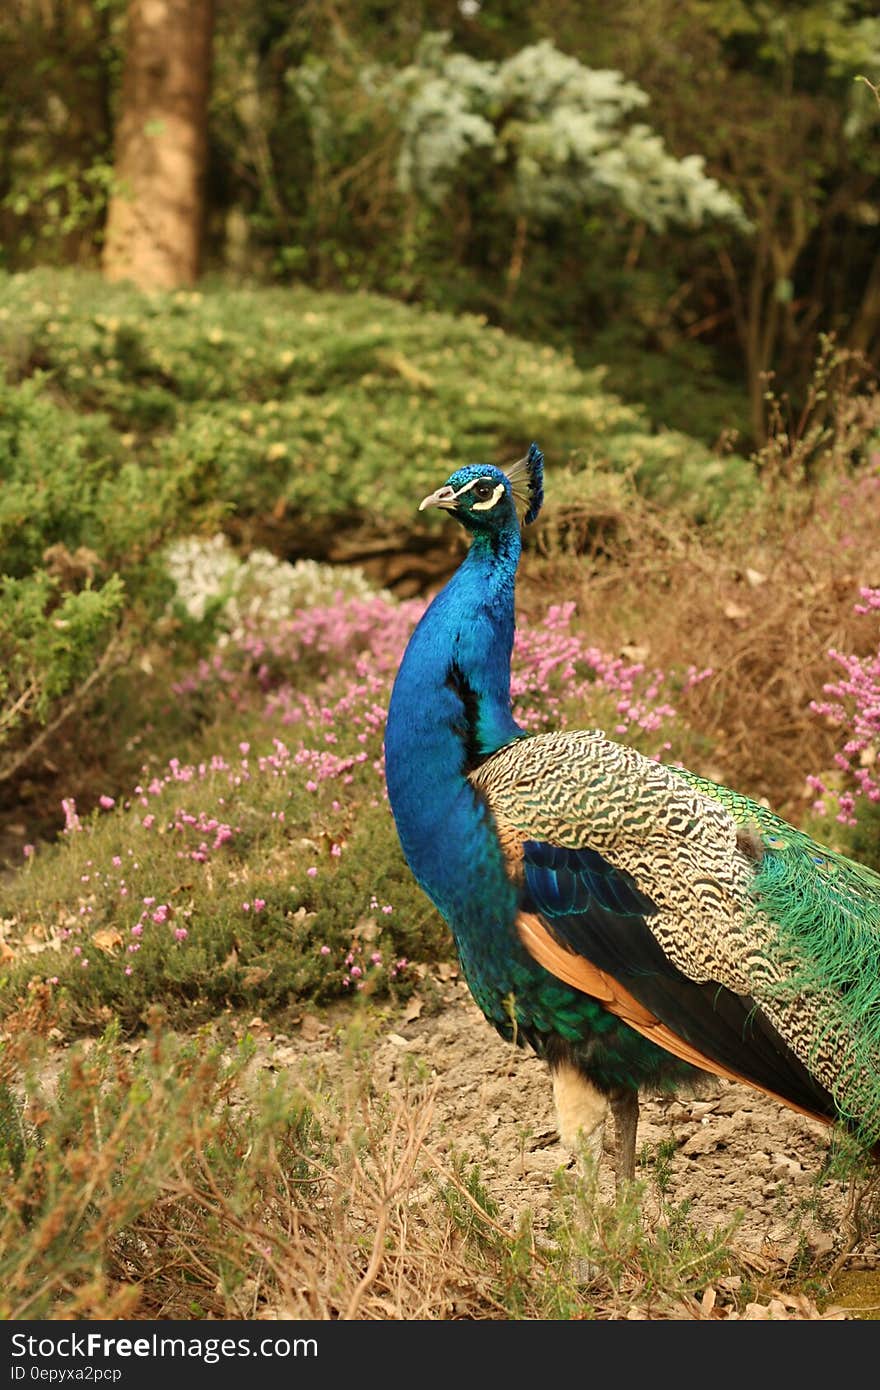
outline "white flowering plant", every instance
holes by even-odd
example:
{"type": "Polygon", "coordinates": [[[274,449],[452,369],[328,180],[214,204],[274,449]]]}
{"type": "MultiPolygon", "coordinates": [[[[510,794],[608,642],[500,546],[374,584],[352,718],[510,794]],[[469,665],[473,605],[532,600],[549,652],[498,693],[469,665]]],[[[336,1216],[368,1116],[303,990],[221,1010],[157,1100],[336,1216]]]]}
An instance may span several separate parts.
{"type": "Polygon", "coordinates": [[[164,564],[175,590],[170,610],[199,623],[209,620],[220,630],[220,641],[240,638],[246,629],[251,632],[274,627],[296,611],[351,598],[373,598],[377,594],[360,568],[352,566],[335,566],[303,558],[292,564],[260,547],[241,558],[222,532],[209,537],[188,536],[177,539],[165,549],[164,564]]]}

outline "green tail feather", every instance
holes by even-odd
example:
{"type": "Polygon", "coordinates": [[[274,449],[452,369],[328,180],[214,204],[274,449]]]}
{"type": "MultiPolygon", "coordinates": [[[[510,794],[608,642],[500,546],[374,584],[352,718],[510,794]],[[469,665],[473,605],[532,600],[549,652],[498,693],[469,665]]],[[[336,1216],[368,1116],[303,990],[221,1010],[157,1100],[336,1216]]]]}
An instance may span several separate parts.
{"type": "Polygon", "coordinates": [[[833,1057],[836,1074],[829,1085],[843,1115],[869,1144],[880,1140],[880,881],[867,888],[861,867],[844,858],[828,857],[822,865],[814,864],[799,844],[765,854],[751,890],[757,907],[777,926],[780,960],[788,969],[787,981],[777,989],[780,1002],[808,998],[816,1000],[816,1015],[810,1039],[810,1062],[821,1075],[823,1058],[833,1057]]]}
{"type": "Polygon", "coordinates": [[[809,1055],[804,1058],[835,1097],[843,1117],[868,1145],[880,1142],[880,874],[828,849],[747,797],[687,773],[687,780],[723,804],[739,825],[754,831],[763,851],[750,892],[756,908],[779,929],[775,944],[780,978],[761,985],[762,1002],[788,1005],[803,999],[806,1015],[804,1036],[809,1038],[809,1055]]]}

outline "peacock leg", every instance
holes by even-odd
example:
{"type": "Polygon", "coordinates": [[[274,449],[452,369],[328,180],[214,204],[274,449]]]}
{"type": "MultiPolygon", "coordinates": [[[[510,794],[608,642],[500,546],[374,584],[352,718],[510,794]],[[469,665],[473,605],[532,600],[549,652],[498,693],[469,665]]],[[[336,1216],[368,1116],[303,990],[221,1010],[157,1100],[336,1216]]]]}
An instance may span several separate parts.
{"type": "Polygon", "coordinates": [[[608,1107],[608,1098],[571,1064],[563,1062],[553,1066],[551,1073],[558,1128],[561,1142],[572,1153],[586,1155],[597,1170],[602,1152],[604,1125],[608,1107]]]}
{"type": "MultiPolygon", "coordinates": [[[[579,1173],[586,1185],[587,1193],[595,1195],[603,1145],[604,1127],[609,1099],[569,1062],[553,1062],[551,1074],[559,1135],[563,1146],[576,1156],[579,1173]]],[[[595,1213],[591,1197],[588,1206],[580,1211],[577,1220],[581,1241],[585,1241],[589,1255],[580,1243],[577,1248],[584,1251],[575,1262],[574,1277],[578,1283],[589,1285],[600,1271],[592,1252],[596,1249],[595,1213]]]]}
{"type": "Polygon", "coordinates": [[[633,1181],[635,1177],[635,1152],[639,1111],[638,1091],[621,1087],[611,1093],[610,1102],[615,1124],[616,1146],[616,1186],[619,1191],[624,1183],[633,1181]]]}

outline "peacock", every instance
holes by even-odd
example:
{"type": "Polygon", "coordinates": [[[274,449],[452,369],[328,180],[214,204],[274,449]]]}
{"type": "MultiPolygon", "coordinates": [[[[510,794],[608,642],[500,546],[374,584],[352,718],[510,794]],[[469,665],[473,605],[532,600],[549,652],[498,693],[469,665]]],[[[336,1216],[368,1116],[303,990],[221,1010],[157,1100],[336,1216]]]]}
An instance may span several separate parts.
{"type": "Polygon", "coordinates": [[[843,1126],[880,1159],[880,874],[821,845],[753,799],[674,765],[664,765],[594,729],[529,734],[513,718],[509,683],[522,526],[535,522],[544,498],[544,457],[536,443],[513,465],[466,464],[419,505],[448,511],[471,536],[466,558],[427,608],[409,640],[393,686],[384,738],[388,796],[402,849],[413,876],[450,926],[469,991],[486,1018],[507,1040],[530,1046],[549,1066],[560,1141],[569,1149],[598,1162],[609,1108],[617,1133],[617,1183],[633,1179],[640,1092],[674,1089],[709,1073],[747,1084],[806,1115],[843,1126]]]}

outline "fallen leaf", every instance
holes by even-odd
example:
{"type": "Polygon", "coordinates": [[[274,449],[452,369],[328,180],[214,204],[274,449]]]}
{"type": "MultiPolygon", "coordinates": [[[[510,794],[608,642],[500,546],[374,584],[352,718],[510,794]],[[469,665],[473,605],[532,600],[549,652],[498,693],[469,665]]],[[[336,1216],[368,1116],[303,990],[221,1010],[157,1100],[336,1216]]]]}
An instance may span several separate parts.
{"type": "Polygon", "coordinates": [[[650,645],[646,643],[644,644],[629,644],[623,645],[620,649],[621,656],[626,660],[635,663],[641,663],[647,660],[650,654],[650,645]]]}
{"type": "Polygon", "coordinates": [[[770,1320],[771,1316],[768,1306],[757,1303],[748,1303],[742,1316],[743,1320],[770,1320]]]}
{"type": "Polygon", "coordinates": [[[301,925],[316,917],[317,913],[308,911],[304,906],[300,906],[299,908],[287,914],[289,920],[297,925],[301,925]]]}
{"type": "Polygon", "coordinates": [[[353,940],[363,943],[372,943],[379,934],[379,928],[375,917],[369,916],[362,916],[356,923],[352,932],[353,940]]]}
{"type": "Polygon", "coordinates": [[[326,1025],[322,1024],[319,1018],[312,1014],[304,1014],[300,1024],[300,1035],[307,1041],[315,1041],[326,1029],[326,1025]]]}
{"type": "Polygon", "coordinates": [[[123,937],[116,928],[101,928],[93,933],[91,940],[96,947],[107,954],[114,955],[123,943],[123,937]]]}
{"type": "Polygon", "coordinates": [[[834,1248],[835,1244],[835,1239],[833,1234],[829,1232],[818,1232],[814,1235],[811,1235],[809,1242],[811,1250],[814,1255],[829,1255],[834,1248]]]}
{"type": "Polygon", "coordinates": [[[247,988],[252,988],[262,984],[269,978],[270,971],[264,967],[250,966],[244,972],[242,978],[242,984],[247,988]]]}
{"type": "Polygon", "coordinates": [[[732,602],[728,602],[723,609],[724,616],[733,621],[744,619],[748,616],[748,610],[732,602]]]}
{"type": "Polygon", "coordinates": [[[750,587],[755,588],[764,584],[767,580],[767,576],[761,572],[751,568],[745,568],[745,577],[750,587]]]}
{"type": "Polygon", "coordinates": [[[423,1001],[414,994],[408,1002],[404,1014],[404,1019],[406,1022],[413,1021],[419,1018],[423,1009],[423,1001]]]}

